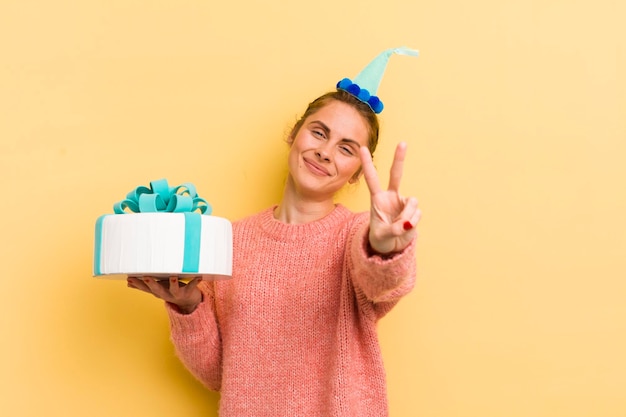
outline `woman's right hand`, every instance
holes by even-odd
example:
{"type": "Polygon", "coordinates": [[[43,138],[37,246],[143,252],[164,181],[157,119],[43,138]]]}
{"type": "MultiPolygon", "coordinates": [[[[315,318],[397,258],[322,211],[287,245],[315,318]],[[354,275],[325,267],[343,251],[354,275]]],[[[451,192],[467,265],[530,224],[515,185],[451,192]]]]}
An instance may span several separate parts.
{"type": "Polygon", "coordinates": [[[197,277],[186,283],[179,281],[177,277],[173,276],[168,279],[158,280],[152,277],[143,276],[145,277],[128,277],[127,282],[128,287],[149,293],[171,304],[175,305],[182,314],[191,314],[203,300],[202,292],[197,287],[202,280],[202,277],[197,277]]]}

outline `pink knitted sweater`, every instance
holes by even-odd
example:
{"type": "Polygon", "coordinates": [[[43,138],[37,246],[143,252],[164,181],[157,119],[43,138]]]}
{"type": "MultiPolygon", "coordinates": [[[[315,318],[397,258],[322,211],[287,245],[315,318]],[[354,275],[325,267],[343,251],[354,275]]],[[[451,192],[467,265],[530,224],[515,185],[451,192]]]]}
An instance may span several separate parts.
{"type": "Polygon", "coordinates": [[[177,354],[186,367],[209,389],[220,391],[220,417],[341,416],[388,416],[385,374],[375,325],[415,284],[415,241],[401,253],[387,259],[368,253],[367,237],[369,213],[354,214],[339,204],[332,213],[321,220],[301,225],[284,224],[273,218],[273,207],[234,223],[234,253],[233,276],[232,280],[200,283],[205,299],[192,314],[182,315],[168,305],[172,338],[177,354]]]}

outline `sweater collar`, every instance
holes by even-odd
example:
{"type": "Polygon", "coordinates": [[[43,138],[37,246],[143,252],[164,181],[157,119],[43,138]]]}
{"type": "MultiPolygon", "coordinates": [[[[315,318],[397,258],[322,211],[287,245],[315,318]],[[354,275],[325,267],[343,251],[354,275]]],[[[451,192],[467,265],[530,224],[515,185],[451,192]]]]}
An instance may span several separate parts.
{"type": "Polygon", "coordinates": [[[273,214],[277,204],[260,213],[260,224],[262,229],[271,236],[278,240],[296,240],[304,238],[311,238],[326,233],[331,233],[349,217],[351,213],[346,207],[340,204],[336,204],[334,209],[329,214],[322,218],[312,222],[300,224],[287,224],[275,219],[273,214]]]}

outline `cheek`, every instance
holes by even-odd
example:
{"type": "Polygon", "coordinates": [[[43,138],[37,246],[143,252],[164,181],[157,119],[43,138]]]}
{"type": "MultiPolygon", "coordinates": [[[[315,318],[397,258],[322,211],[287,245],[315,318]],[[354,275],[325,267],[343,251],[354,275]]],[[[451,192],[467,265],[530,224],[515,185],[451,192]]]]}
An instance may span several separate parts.
{"type": "Polygon", "coordinates": [[[296,142],[292,143],[289,149],[287,156],[287,161],[290,168],[291,169],[295,169],[300,166],[301,162],[300,158],[301,150],[301,149],[296,142]]]}
{"type": "Polygon", "coordinates": [[[287,158],[290,165],[297,161],[298,159],[298,154],[295,150],[293,146],[291,146],[289,150],[287,158]]]}
{"type": "Polygon", "coordinates": [[[291,139],[289,143],[290,149],[291,150],[297,150],[301,151],[309,146],[309,144],[308,146],[309,140],[305,134],[299,133],[299,134],[291,139]]]}
{"type": "Polygon", "coordinates": [[[341,164],[341,169],[342,173],[346,176],[351,177],[357,173],[360,169],[361,165],[361,163],[359,159],[355,157],[351,157],[345,161],[341,164]]]}

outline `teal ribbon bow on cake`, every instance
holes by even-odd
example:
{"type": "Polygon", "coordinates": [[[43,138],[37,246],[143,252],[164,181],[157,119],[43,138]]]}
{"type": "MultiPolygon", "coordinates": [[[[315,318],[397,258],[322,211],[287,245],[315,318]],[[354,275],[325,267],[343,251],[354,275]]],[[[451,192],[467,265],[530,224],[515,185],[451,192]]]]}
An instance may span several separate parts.
{"type": "Polygon", "coordinates": [[[194,185],[190,183],[184,183],[175,187],[169,187],[166,179],[162,179],[150,182],[150,188],[144,186],[140,186],[128,193],[125,200],[115,203],[113,207],[116,214],[122,214],[127,213],[126,209],[136,213],[167,212],[177,213],[184,212],[192,212],[199,210],[201,214],[211,215],[212,207],[202,198],[198,196],[194,185]]]}
{"type": "MultiPolygon", "coordinates": [[[[180,213],[184,215],[184,246],[183,261],[181,271],[185,273],[197,273],[199,269],[199,260],[202,232],[202,215],[211,215],[212,207],[202,198],[198,196],[194,185],[190,183],[184,183],[175,187],[169,187],[166,178],[150,182],[150,187],[140,186],[128,193],[125,199],[114,204],[113,208],[115,215],[133,213],[180,213]],[[201,213],[193,213],[197,210],[201,213]]],[[[103,222],[107,215],[98,218],[96,224],[96,239],[94,265],[94,275],[101,275],[100,260],[103,222]]]]}

